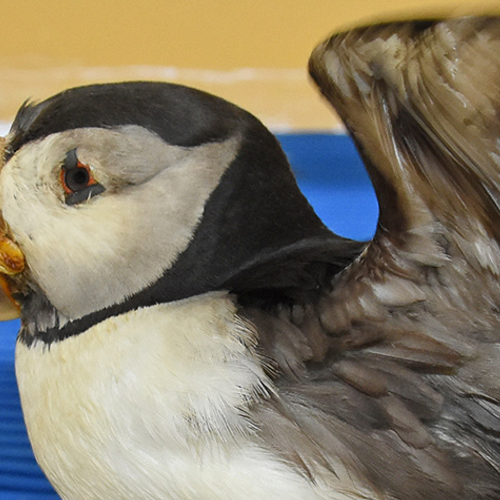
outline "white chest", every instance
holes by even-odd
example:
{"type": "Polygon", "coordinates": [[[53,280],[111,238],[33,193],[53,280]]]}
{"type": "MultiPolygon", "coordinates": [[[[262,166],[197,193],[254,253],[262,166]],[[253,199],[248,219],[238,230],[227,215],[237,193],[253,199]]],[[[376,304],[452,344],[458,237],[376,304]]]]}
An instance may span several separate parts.
{"type": "Polygon", "coordinates": [[[250,402],[270,390],[270,383],[251,347],[252,331],[237,318],[234,306],[227,296],[218,293],[167,305],[161,305],[109,319],[83,333],[47,347],[37,343],[29,348],[19,342],[16,354],[16,369],[26,423],[37,460],[62,497],[68,499],[248,499],[254,498],[295,499],[319,498],[308,481],[268,451],[255,443],[253,432],[242,412],[250,402]]]}

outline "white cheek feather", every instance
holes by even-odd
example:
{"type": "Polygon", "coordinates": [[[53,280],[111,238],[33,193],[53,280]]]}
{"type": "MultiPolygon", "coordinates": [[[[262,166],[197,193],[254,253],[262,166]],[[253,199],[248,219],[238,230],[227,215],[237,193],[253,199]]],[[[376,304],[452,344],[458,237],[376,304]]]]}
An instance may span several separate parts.
{"type": "Polygon", "coordinates": [[[37,342],[29,348],[19,342],[16,354],[16,369],[27,427],[38,461],[63,498],[72,499],[290,499],[345,498],[318,493],[312,484],[288,465],[257,444],[253,437],[255,430],[244,414],[250,403],[272,391],[272,385],[252,347],[254,331],[237,316],[233,302],[223,293],[212,293],[196,298],[134,311],[109,319],[81,334],[47,346],[37,342]]]}
{"type": "MultiPolygon", "coordinates": [[[[193,149],[170,146],[150,132],[149,150],[141,156],[132,150],[127,158],[128,149],[136,144],[131,140],[138,131],[129,127],[123,132],[89,129],[54,134],[24,147],[3,167],[0,177],[0,192],[3,216],[22,250],[35,280],[58,311],[71,320],[120,302],[154,282],[171,266],[180,253],[186,249],[202,216],[207,200],[238,151],[239,138],[234,137],[224,142],[207,144],[193,149]],[[115,141],[109,145],[121,154],[119,162],[129,161],[128,171],[133,172],[137,161],[137,176],[149,161],[155,164],[151,178],[144,179],[137,185],[123,187],[119,193],[107,192],[78,206],[66,206],[59,180],[61,165],[67,151],[76,147],[97,162],[92,145],[96,137],[115,141]]],[[[101,169],[104,178],[116,169],[116,165],[101,165],[95,173],[98,180],[101,169]]]]}

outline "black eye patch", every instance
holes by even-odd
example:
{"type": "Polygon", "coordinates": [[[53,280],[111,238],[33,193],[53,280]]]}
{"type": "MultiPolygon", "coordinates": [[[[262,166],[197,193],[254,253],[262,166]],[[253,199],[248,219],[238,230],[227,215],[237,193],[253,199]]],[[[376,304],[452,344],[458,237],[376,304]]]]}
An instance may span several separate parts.
{"type": "Polygon", "coordinates": [[[71,205],[77,204],[86,201],[94,196],[100,194],[106,190],[102,185],[98,184],[93,185],[88,187],[80,191],[67,195],[66,200],[66,204],[71,205]]]}

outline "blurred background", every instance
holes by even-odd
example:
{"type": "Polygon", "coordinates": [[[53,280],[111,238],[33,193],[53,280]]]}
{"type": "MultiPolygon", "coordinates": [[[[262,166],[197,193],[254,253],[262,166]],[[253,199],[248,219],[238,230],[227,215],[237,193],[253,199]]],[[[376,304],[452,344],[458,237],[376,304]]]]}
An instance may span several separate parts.
{"type": "Polygon", "coordinates": [[[270,127],[281,130],[330,129],[339,125],[308,82],[306,68],[309,54],[315,45],[335,30],[379,20],[434,16],[444,13],[454,15],[495,9],[498,2],[487,3],[471,0],[333,0],[141,0],[43,0],[38,2],[27,0],[0,0],[0,120],[10,121],[21,103],[27,98],[42,99],[69,86],[108,81],[142,79],[165,80],[188,84],[223,96],[256,114],[270,127]]]}
{"type": "MultiPolygon", "coordinates": [[[[330,33],[370,22],[499,11],[498,2],[434,0],[241,0],[49,0],[0,0],[0,134],[5,135],[18,107],[27,99],[40,100],[71,86],[100,82],[131,80],[160,80],[190,85],[219,95],[251,111],[276,133],[290,159],[300,185],[319,214],[332,229],[345,236],[367,240],[373,235],[377,216],[377,205],[371,185],[353,146],[335,115],[322,100],[308,79],[306,68],[310,51],[330,33]]],[[[0,327],[0,500],[28,500],[57,498],[35,463],[24,428],[14,376],[14,345],[19,323],[11,322],[0,327]]]]}

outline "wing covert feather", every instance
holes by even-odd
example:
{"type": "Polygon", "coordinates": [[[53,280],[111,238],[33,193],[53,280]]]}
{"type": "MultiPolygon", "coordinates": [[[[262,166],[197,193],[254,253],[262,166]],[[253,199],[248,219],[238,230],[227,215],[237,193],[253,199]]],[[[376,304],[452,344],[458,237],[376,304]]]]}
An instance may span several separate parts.
{"type": "Polygon", "coordinates": [[[328,463],[334,472],[345,465],[367,497],[413,499],[500,498],[500,223],[500,17],[473,17],[430,22],[406,22],[372,26],[334,35],[312,52],[310,71],[319,88],[340,115],[354,139],[372,179],[379,201],[380,215],[375,238],[354,262],[332,278],[331,285],[310,299],[252,314],[261,339],[262,353],[274,363],[278,395],[259,410],[258,423],[269,444],[311,476],[328,463]],[[284,445],[277,420],[296,423],[297,446],[284,445]]]}

